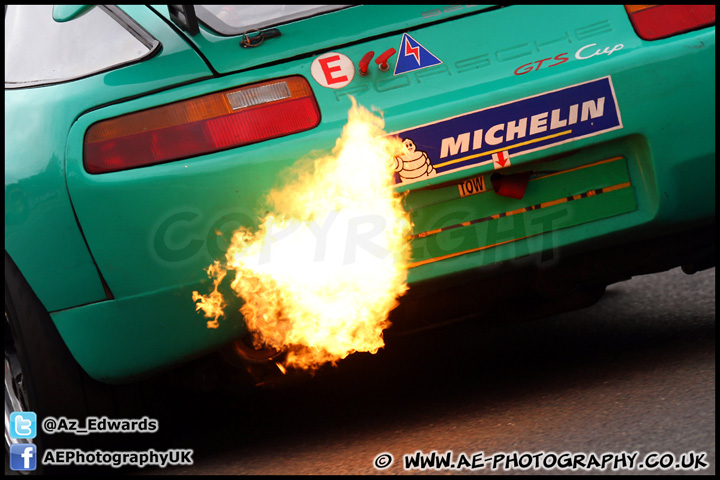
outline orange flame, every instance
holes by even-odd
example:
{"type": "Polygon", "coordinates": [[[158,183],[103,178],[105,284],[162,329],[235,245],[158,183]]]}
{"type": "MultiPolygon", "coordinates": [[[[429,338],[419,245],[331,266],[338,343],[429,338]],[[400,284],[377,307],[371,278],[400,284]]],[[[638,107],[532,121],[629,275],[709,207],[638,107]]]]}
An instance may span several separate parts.
{"type": "Polygon", "coordinates": [[[196,306],[196,311],[202,310],[206,313],[203,316],[214,319],[207,322],[207,328],[219,328],[218,318],[224,314],[225,303],[222,295],[218,290],[220,284],[226,275],[226,271],[217,260],[213,264],[206,269],[210,278],[214,278],[214,291],[206,296],[201,295],[195,290],[192,297],[193,301],[198,302],[196,306]]]}
{"type": "Polygon", "coordinates": [[[297,172],[295,180],[283,187],[270,192],[268,199],[272,212],[264,217],[256,233],[242,227],[234,233],[226,255],[226,267],[217,262],[208,268],[209,277],[214,278],[215,290],[206,296],[193,292],[196,309],[204,311],[210,328],[215,328],[226,304],[217,288],[228,270],[236,271],[230,288],[246,302],[240,310],[257,347],[266,346],[287,351],[285,366],[314,369],[327,362],[334,363],[354,352],[376,352],[384,346],[383,331],[389,326],[388,315],[397,304],[397,298],[407,291],[407,267],[410,257],[411,222],[402,205],[402,195],[395,192],[393,178],[393,159],[403,148],[400,140],[386,135],[382,118],[357,105],[354,100],[347,124],[331,155],[314,161],[312,168],[297,172]]]}

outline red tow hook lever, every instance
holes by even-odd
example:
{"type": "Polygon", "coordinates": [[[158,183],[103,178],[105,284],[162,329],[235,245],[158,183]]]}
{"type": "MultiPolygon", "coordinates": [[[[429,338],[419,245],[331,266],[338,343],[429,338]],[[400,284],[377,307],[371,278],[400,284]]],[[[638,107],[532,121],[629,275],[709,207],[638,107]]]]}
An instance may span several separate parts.
{"type": "Polygon", "coordinates": [[[516,199],[522,199],[525,193],[531,174],[532,173],[527,171],[506,175],[499,173],[494,173],[491,177],[492,186],[496,194],[516,199]]]}
{"type": "Polygon", "coordinates": [[[370,51],[364,55],[359,63],[359,73],[362,77],[363,76],[367,75],[368,66],[370,61],[374,55],[374,51],[370,51]]]}
{"type": "Polygon", "coordinates": [[[379,66],[380,71],[387,71],[389,68],[387,62],[396,52],[395,48],[391,48],[379,56],[375,61],[379,66]]]}

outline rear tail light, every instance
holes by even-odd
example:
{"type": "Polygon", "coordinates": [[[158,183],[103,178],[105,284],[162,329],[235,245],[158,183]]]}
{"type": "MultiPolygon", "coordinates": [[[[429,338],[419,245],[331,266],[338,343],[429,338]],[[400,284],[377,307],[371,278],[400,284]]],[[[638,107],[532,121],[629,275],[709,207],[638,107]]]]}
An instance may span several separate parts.
{"type": "Polygon", "coordinates": [[[84,162],[87,171],[94,174],[125,170],[177,160],[258,142],[312,129],[320,123],[320,112],[311,88],[303,77],[293,76],[202,96],[118,117],[93,124],[85,135],[84,162]]]}
{"type": "Polygon", "coordinates": [[[625,7],[635,30],[639,37],[645,40],[655,40],[697,29],[706,27],[715,24],[715,5],[626,5],[625,7]]]}

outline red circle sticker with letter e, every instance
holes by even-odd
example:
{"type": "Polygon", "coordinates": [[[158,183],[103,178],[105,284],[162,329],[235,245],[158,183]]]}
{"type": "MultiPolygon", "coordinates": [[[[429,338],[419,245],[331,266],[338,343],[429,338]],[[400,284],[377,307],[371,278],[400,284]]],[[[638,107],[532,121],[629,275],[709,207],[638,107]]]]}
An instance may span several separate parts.
{"type": "Polygon", "coordinates": [[[317,57],[313,62],[311,66],[311,73],[313,77],[321,86],[336,89],[345,87],[351,82],[354,76],[355,70],[353,62],[346,56],[342,54],[334,52],[330,52],[317,57]]]}

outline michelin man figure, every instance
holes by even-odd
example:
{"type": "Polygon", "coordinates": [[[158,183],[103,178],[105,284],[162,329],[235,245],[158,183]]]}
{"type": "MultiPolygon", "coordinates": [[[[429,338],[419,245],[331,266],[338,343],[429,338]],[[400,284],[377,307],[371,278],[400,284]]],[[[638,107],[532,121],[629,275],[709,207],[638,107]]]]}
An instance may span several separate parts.
{"type": "Polygon", "coordinates": [[[403,138],[404,154],[394,158],[395,165],[394,166],[395,172],[399,175],[399,179],[398,183],[407,183],[422,179],[431,177],[436,175],[436,172],[426,153],[422,151],[417,151],[415,143],[409,138],[403,138]]]}

